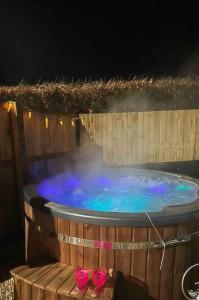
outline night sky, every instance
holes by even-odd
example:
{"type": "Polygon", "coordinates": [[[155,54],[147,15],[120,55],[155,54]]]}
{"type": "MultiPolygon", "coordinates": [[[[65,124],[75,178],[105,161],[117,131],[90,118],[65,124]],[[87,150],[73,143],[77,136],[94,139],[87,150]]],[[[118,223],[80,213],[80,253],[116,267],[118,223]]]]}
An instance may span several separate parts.
{"type": "Polygon", "coordinates": [[[134,76],[149,76],[158,77],[168,75],[174,76],[199,74],[199,23],[193,13],[199,11],[191,5],[189,9],[188,4],[178,6],[178,10],[174,9],[173,4],[167,2],[161,5],[156,2],[140,2],[136,5],[132,0],[131,5],[126,1],[114,2],[104,1],[55,1],[51,3],[47,1],[8,1],[0,1],[0,84],[16,84],[22,81],[29,83],[58,80],[67,81],[82,79],[93,80],[100,79],[121,78],[125,79],[134,76]],[[192,22],[188,22],[191,16],[192,22]]]}

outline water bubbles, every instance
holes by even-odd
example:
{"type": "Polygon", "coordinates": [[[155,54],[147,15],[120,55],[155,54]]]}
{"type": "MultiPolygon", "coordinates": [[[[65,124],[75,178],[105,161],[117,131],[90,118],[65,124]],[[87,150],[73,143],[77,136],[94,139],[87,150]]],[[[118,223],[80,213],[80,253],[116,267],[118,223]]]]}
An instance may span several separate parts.
{"type": "Polygon", "coordinates": [[[109,172],[107,168],[104,173],[94,174],[91,176],[82,175],[74,173],[64,173],[61,175],[52,177],[41,182],[37,187],[38,194],[54,202],[64,205],[85,209],[109,212],[124,212],[137,213],[147,211],[153,212],[162,210],[166,205],[176,205],[188,203],[197,199],[198,186],[175,175],[171,175],[167,173],[151,171],[143,171],[135,172],[129,175],[129,170],[126,175],[117,169],[117,172],[109,172]]]}

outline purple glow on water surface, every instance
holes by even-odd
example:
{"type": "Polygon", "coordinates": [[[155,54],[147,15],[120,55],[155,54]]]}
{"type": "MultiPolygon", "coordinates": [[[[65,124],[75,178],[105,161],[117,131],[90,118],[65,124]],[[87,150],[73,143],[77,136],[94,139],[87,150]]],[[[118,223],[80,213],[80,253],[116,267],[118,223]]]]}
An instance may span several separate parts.
{"type": "Polygon", "coordinates": [[[155,193],[166,193],[167,189],[166,185],[164,185],[158,184],[160,185],[156,185],[149,188],[150,192],[155,193]]]}
{"type": "Polygon", "coordinates": [[[78,188],[78,187],[80,184],[80,179],[78,177],[72,176],[70,177],[68,177],[65,182],[66,187],[70,188],[68,189],[74,188],[78,188]]]}
{"type": "Polygon", "coordinates": [[[198,185],[189,181],[183,180],[178,176],[162,172],[148,171],[126,172],[118,170],[114,172],[106,169],[102,172],[91,174],[65,173],[60,174],[46,179],[42,181],[36,186],[37,192],[39,195],[55,203],[75,208],[109,212],[132,212],[132,213],[148,211],[161,211],[165,206],[185,204],[193,201],[197,199],[198,189],[198,185]]]}

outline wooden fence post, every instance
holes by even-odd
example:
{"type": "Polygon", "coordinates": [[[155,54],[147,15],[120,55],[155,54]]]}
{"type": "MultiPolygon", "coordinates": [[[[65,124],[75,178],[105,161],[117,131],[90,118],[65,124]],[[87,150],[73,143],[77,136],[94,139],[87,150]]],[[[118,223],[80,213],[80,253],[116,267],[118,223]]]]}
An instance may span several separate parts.
{"type": "Polygon", "coordinates": [[[15,102],[10,101],[3,104],[3,107],[7,109],[10,115],[12,132],[13,148],[14,157],[16,172],[17,192],[20,205],[20,222],[23,229],[24,227],[24,210],[23,191],[23,187],[24,161],[23,154],[24,154],[22,150],[23,149],[24,141],[23,128],[22,107],[20,106],[15,102]]]}

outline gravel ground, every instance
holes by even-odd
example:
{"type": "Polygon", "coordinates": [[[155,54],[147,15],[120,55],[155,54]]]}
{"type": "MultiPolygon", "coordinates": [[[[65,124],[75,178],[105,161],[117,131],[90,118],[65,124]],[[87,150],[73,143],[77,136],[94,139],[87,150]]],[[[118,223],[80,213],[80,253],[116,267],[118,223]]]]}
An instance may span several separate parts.
{"type": "Polygon", "coordinates": [[[23,264],[24,260],[24,244],[23,233],[19,234],[16,233],[12,238],[2,241],[0,249],[0,300],[13,300],[14,298],[14,280],[15,279],[11,278],[10,271],[13,268],[22,264],[23,264]]]}
{"type": "Polygon", "coordinates": [[[14,280],[12,277],[11,279],[7,280],[2,283],[0,283],[0,300],[13,300],[14,298],[14,280]]]}

